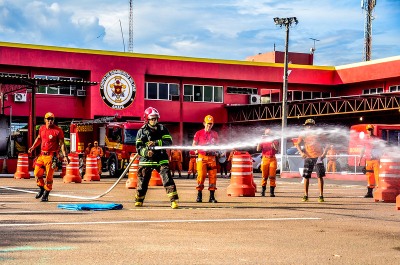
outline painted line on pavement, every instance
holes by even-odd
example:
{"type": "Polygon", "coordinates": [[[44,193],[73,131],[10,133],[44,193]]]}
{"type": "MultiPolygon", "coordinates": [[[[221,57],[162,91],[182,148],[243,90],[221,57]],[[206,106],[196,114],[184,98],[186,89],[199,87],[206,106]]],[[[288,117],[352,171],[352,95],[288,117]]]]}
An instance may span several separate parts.
{"type": "Polygon", "coordinates": [[[70,225],[87,225],[110,224],[140,224],[163,223],[201,223],[224,222],[237,222],[260,221],[287,221],[310,220],[320,220],[323,218],[315,218],[312,217],[308,218],[259,218],[261,219],[253,218],[247,218],[249,219],[244,218],[234,219],[229,218],[225,219],[200,219],[196,220],[196,219],[192,220],[188,219],[182,220],[137,220],[115,221],[109,221],[87,222],[73,222],[67,223],[69,222],[43,223],[20,223],[0,224],[0,227],[14,227],[37,226],[47,226],[70,225]]]}

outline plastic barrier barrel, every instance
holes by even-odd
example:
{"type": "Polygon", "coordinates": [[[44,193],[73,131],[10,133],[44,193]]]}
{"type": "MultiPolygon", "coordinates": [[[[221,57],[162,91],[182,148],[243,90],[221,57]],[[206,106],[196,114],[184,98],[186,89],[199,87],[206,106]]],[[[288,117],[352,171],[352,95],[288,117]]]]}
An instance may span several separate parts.
{"type": "Polygon", "coordinates": [[[160,174],[155,170],[153,170],[152,173],[151,178],[149,182],[149,186],[163,186],[163,184],[160,174]]]}
{"type": "Polygon", "coordinates": [[[396,209],[399,210],[400,210],[400,196],[399,194],[396,198],[396,209]]]}
{"type": "Polygon", "coordinates": [[[233,154],[232,160],[231,177],[230,184],[227,188],[227,195],[237,197],[241,196],[248,197],[254,197],[256,190],[254,183],[253,174],[253,164],[251,156],[248,152],[238,152],[238,151],[233,154]]]}
{"type": "Polygon", "coordinates": [[[61,179],[62,178],[64,177],[66,173],[66,168],[67,164],[64,160],[62,163],[62,169],[60,175],[61,179]]]}
{"type": "Polygon", "coordinates": [[[29,163],[28,154],[22,153],[18,155],[17,167],[14,176],[15,179],[30,179],[29,167],[29,163]]]}
{"type": "MultiPolygon", "coordinates": [[[[126,188],[131,189],[135,189],[137,186],[137,173],[138,169],[139,159],[137,156],[136,158],[131,165],[129,169],[128,176],[128,178],[126,182],[126,188]]],[[[131,159],[133,159],[136,154],[131,154],[130,160],[131,159]]]]}
{"type": "Polygon", "coordinates": [[[374,199],[377,203],[377,201],[391,202],[396,202],[396,198],[400,193],[400,158],[384,157],[380,159],[378,187],[374,193],[374,199]]]}
{"type": "Polygon", "coordinates": [[[86,157],[86,161],[85,174],[83,178],[84,181],[100,181],[100,176],[98,170],[98,165],[97,160],[98,160],[96,156],[92,156],[90,155],[86,157]]]}
{"type": "Polygon", "coordinates": [[[63,182],[66,183],[72,183],[70,182],[81,183],[82,181],[82,179],[79,173],[79,158],[78,154],[71,153],[68,155],[70,162],[66,167],[66,173],[64,177],[63,178],[63,182]]]}

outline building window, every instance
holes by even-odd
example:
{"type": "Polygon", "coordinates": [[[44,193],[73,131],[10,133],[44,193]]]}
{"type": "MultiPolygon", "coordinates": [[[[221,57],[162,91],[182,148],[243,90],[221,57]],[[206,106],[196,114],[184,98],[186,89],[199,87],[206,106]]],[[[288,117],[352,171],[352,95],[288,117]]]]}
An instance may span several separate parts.
{"type": "Polygon", "coordinates": [[[146,99],[153,99],[164,100],[175,101],[179,101],[179,85],[174,83],[166,83],[150,82],[146,82],[145,100],[146,99]]]}
{"type": "Polygon", "coordinates": [[[222,103],[223,101],[223,87],[221,86],[204,85],[184,85],[184,101],[203,102],[215,102],[222,103]]]}
{"type": "Polygon", "coordinates": [[[389,92],[396,92],[400,91],[400,86],[390,86],[389,88],[389,92]]]}
{"type": "Polygon", "coordinates": [[[228,86],[227,89],[227,93],[230,94],[242,94],[251,95],[255,94],[255,96],[258,92],[257,93],[257,88],[239,87],[228,86]]]}
{"type": "MultiPolygon", "coordinates": [[[[48,85],[39,86],[38,89],[37,93],[43,94],[58,95],[75,95],[77,89],[82,89],[84,88],[80,85],[50,85],[52,84],[48,85]]],[[[61,81],[83,81],[83,78],[75,77],[70,77],[52,76],[40,75],[36,75],[33,77],[40,79],[46,80],[61,81]]]]}
{"type": "Polygon", "coordinates": [[[374,94],[384,93],[383,92],[383,88],[372,88],[368,89],[364,89],[362,92],[363,95],[374,94]]]}
{"type": "Polygon", "coordinates": [[[329,98],[331,97],[331,93],[329,92],[303,91],[288,91],[288,101],[294,100],[301,100],[314,99],[325,98],[329,98]]]}

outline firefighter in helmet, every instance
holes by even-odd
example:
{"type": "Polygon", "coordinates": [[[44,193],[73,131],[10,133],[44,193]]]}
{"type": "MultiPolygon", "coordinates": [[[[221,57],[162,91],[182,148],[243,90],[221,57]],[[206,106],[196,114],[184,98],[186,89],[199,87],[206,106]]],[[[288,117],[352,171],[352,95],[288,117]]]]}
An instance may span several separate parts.
{"type": "MultiPolygon", "coordinates": [[[[198,192],[196,202],[202,202],[202,190],[204,189],[204,185],[205,179],[208,173],[209,185],[208,189],[210,192],[209,202],[216,203],[218,202],[215,198],[216,183],[217,177],[216,152],[211,150],[203,150],[199,149],[201,150],[197,150],[198,156],[196,165],[198,174],[197,179],[197,184],[196,188],[198,192]]],[[[204,146],[215,145],[219,143],[218,133],[212,129],[214,123],[214,119],[212,115],[207,115],[204,120],[203,125],[204,125],[204,129],[197,131],[194,136],[193,142],[192,146],[204,146]]]]}
{"type": "Polygon", "coordinates": [[[374,126],[369,124],[365,127],[368,133],[366,137],[364,138],[363,147],[361,151],[360,158],[359,167],[362,159],[365,158],[365,169],[367,177],[367,183],[368,183],[366,195],[363,197],[368,198],[373,198],[373,189],[377,186],[378,182],[379,170],[380,153],[380,148],[377,142],[377,138],[374,134],[374,126]]]}
{"type": "Polygon", "coordinates": [[[148,185],[151,177],[152,171],[155,170],[160,173],[162,180],[164,186],[171,203],[171,207],[174,209],[178,208],[178,199],[179,199],[175,183],[171,175],[169,164],[169,156],[165,149],[162,149],[163,146],[172,146],[172,138],[167,128],[163,124],[158,123],[160,116],[159,112],[154,107],[148,107],[144,113],[144,124],[138,131],[136,139],[136,145],[139,156],[140,155],[138,171],[137,175],[138,177],[137,191],[135,199],[135,207],[142,207],[148,189],[148,185]]]}
{"type": "Polygon", "coordinates": [[[99,176],[100,175],[102,174],[102,158],[104,154],[103,149],[98,145],[98,141],[94,141],[94,145],[91,149],[90,151],[90,155],[97,158],[97,163],[99,176]]]}
{"type": "Polygon", "coordinates": [[[265,131],[261,141],[257,146],[257,151],[262,151],[262,161],[261,165],[262,179],[261,183],[262,189],[261,196],[265,196],[267,181],[269,177],[270,183],[270,197],[275,197],[276,177],[277,164],[277,160],[275,155],[278,151],[279,143],[278,141],[270,138],[270,130],[268,127],[265,131]]]}

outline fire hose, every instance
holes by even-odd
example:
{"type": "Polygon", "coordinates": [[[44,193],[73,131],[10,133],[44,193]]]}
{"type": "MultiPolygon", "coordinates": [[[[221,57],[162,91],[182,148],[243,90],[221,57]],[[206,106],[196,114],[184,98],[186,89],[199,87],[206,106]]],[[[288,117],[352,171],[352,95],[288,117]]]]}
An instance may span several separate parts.
{"type": "MultiPolygon", "coordinates": [[[[138,154],[137,154],[132,158],[131,158],[127,166],[121,175],[110,188],[103,193],[99,195],[91,197],[85,197],[68,195],[58,194],[50,194],[51,196],[69,198],[87,200],[95,200],[100,198],[104,196],[113,190],[115,187],[122,179],[127,173],[128,172],[130,167],[136,158],[137,158],[138,154]]],[[[13,188],[2,186],[0,188],[8,190],[23,192],[30,193],[37,193],[37,192],[13,188]]]]}

